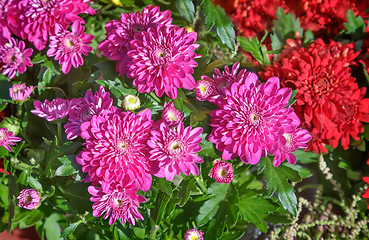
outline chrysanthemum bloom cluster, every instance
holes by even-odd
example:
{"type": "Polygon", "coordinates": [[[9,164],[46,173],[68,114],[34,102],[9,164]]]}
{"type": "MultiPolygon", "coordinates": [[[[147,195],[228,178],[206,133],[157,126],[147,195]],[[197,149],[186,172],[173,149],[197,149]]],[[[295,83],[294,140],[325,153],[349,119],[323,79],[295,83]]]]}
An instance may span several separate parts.
{"type": "Polygon", "coordinates": [[[10,146],[10,145],[14,145],[14,142],[20,142],[21,140],[21,138],[19,137],[15,137],[14,133],[10,131],[9,132],[7,128],[0,128],[0,146],[2,146],[6,148],[10,153],[12,150],[10,146]]]}
{"type": "Polygon", "coordinates": [[[251,37],[255,36],[262,37],[265,31],[266,30],[270,31],[273,25],[273,22],[276,18],[276,14],[278,7],[282,7],[286,12],[288,9],[284,0],[279,0],[275,1],[269,0],[247,0],[229,1],[215,0],[214,2],[218,3],[223,6],[229,15],[240,35],[247,37],[251,37]],[[233,7],[230,6],[229,2],[233,2],[233,7]]]}
{"type": "Polygon", "coordinates": [[[122,76],[128,73],[129,68],[129,64],[132,60],[127,54],[131,47],[130,42],[140,35],[141,32],[145,31],[149,28],[155,28],[160,25],[171,25],[172,21],[171,12],[168,10],[161,12],[158,6],[157,7],[150,5],[143,9],[141,14],[139,11],[132,13],[122,13],[120,20],[110,20],[105,26],[106,32],[106,39],[98,45],[98,49],[103,52],[104,55],[112,60],[116,60],[118,61],[116,69],[122,76]]]}
{"type": "Polygon", "coordinates": [[[2,68],[2,74],[7,75],[11,80],[16,76],[17,72],[21,74],[26,71],[26,68],[34,65],[30,62],[30,57],[32,54],[33,50],[29,48],[25,49],[25,44],[23,41],[19,41],[10,37],[7,43],[3,45],[0,45],[0,64],[2,68]]]}
{"type": "Polygon", "coordinates": [[[210,112],[212,131],[209,137],[209,141],[215,143],[218,150],[223,152],[222,159],[227,160],[233,159],[239,156],[244,163],[257,164],[262,156],[266,157],[268,154],[275,155],[273,163],[276,167],[286,158],[291,164],[295,163],[294,159],[287,157],[285,151],[293,152],[298,148],[302,148],[306,147],[305,143],[310,140],[310,136],[307,131],[303,132],[303,137],[294,133],[299,130],[300,122],[292,107],[288,107],[288,102],[292,92],[291,88],[280,88],[280,80],[276,77],[272,77],[265,82],[260,84],[256,75],[253,73],[244,75],[243,84],[235,82],[227,89],[225,89],[224,97],[216,102],[219,108],[210,112]]]}
{"type": "Polygon", "coordinates": [[[48,121],[54,121],[58,119],[62,119],[68,116],[69,108],[69,100],[62,99],[58,98],[57,98],[55,99],[54,99],[50,102],[49,100],[45,100],[43,103],[37,100],[34,103],[34,105],[35,109],[31,110],[31,112],[39,117],[44,118],[48,121]]]}
{"type": "Polygon", "coordinates": [[[361,15],[364,17],[368,14],[364,12],[369,6],[368,1],[360,1],[332,0],[303,0],[298,2],[294,1],[290,1],[290,4],[294,6],[295,11],[294,12],[296,16],[300,18],[301,24],[304,29],[309,29],[313,31],[316,36],[321,37],[325,36],[330,38],[338,34],[340,30],[344,29],[343,23],[346,22],[346,14],[349,9],[353,11],[356,16],[361,15]]]}
{"type": "Polygon", "coordinates": [[[9,89],[9,94],[11,98],[14,102],[22,102],[26,101],[31,94],[33,89],[33,86],[28,87],[24,84],[23,83],[21,84],[15,84],[10,88],[9,89]]]}
{"type": "Polygon", "coordinates": [[[195,43],[197,36],[196,32],[187,33],[186,29],[171,25],[170,11],[160,12],[159,8],[150,5],[143,10],[141,14],[138,12],[127,14],[122,14],[120,21],[114,20],[109,23],[106,28],[107,32],[107,39],[102,42],[98,47],[106,56],[113,60],[118,60],[117,69],[121,75],[126,74],[130,77],[134,78],[133,85],[137,86],[139,92],[150,92],[154,91],[159,97],[166,93],[170,98],[175,99],[177,95],[177,88],[193,89],[195,86],[195,81],[191,74],[195,71],[193,69],[198,64],[193,60],[199,56],[193,51],[200,46],[195,43]]]}
{"type": "Polygon", "coordinates": [[[18,201],[19,199],[18,206],[26,209],[32,210],[38,207],[41,201],[40,193],[37,191],[33,189],[23,189],[20,193],[21,194],[17,197],[18,201]]]}
{"type": "Polygon", "coordinates": [[[184,239],[187,240],[202,240],[204,239],[203,236],[204,233],[196,229],[192,229],[188,230],[184,236],[184,239]]]}
{"type": "Polygon", "coordinates": [[[233,171],[231,163],[225,162],[218,159],[213,164],[213,168],[211,169],[210,176],[212,178],[217,182],[220,183],[230,183],[233,179],[233,171]]]}
{"type": "Polygon", "coordinates": [[[47,52],[48,57],[55,56],[55,60],[58,60],[62,67],[63,73],[68,73],[72,65],[76,69],[79,65],[83,65],[83,61],[82,54],[86,56],[94,49],[87,44],[91,44],[94,37],[93,35],[84,33],[85,28],[80,21],[75,21],[71,26],[72,33],[61,26],[63,25],[57,24],[55,27],[55,35],[50,36],[50,40],[49,49],[47,52]]]}
{"type": "Polygon", "coordinates": [[[359,133],[364,131],[361,121],[369,122],[369,99],[363,99],[366,91],[365,88],[359,88],[353,77],[351,77],[351,68],[349,67],[358,54],[354,52],[352,44],[343,44],[333,41],[329,44],[325,44],[321,39],[317,39],[307,48],[303,47],[292,51],[289,55],[273,65],[267,68],[265,72],[259,74],[265,79],[274,76],[278,76],[281,80],[282,86],[290,87],[293,89],[298,89],[296,96],[297,101],[293,106],[297,114],[302,122],[302,126],[310,132],[313,138],[309,145],[309,149],[318,152],[328,152],[324,145],[329,144],[336,148],[340,139],[343,149],[349,148],[350,136],[355,140],[359,140],[359,133]]]}
{"type": "Polygon", "coordinates": [[[94,14],[95,12],[88,4],[89,0],[50,0],[46,1],[42,0],[21,0],[18,5],[20,13],[19,20],[21,23],[20,30],[21,28],[21,37],[28,40],[33,43],[38,50],[44,49],[47,45],[48,37],[56,34],[56,27],[59,23],[65,29],[73,22],[78,20],[83,22],[83,20],[77,15],[83,13],[94,14]]]}

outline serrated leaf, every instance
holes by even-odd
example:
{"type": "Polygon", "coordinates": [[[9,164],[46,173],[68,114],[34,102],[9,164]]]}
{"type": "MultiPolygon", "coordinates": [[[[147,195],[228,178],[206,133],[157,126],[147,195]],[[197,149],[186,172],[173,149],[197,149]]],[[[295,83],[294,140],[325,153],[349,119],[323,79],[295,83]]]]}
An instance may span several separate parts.
{"type": "Polygon", "coordinates": [[[297,199],[293,188],[288,181],[300,181],[301,177],[299,176],[298,172],[290,168],[289,168],[282,164],[278,167],[274,167],[271,158],[265,158],[260,162],[260,166],[263,170],[266,179],[266,183],[267,189],[270,195],[271,195],[276,191],[278,195],[278,199],[279,199],[284,209],[288,210],[292,214],[296,217],[297,211],[296,207],[297,203],[297,199]]]}
{"type": "Polygon", "coordinates": [[[262,65],[270,64],[270,61],[268,56],[266,47],[265,46],[261,46],[258,39],[256,37],[249,39],[245,37],[239,36],[237,39],[240,44],[241,48],[247,52],[251,53],[254,58],[262,65]]]}
{"type": "Polygon", "coordinates": [[[192,0],[175,0],[175,4],[177,9],[181,16],[185,18],[188,22],[192,24],[194,19],[195,8],[193,3],[192,0]]]}
{"type": "Polygon", "coordinates": [[[69,176],[75,173],[77,173],[77,170],[73,167],[72,162],[73,160],[74,162],[74,155],[70,155],[68,156],[64,156],[57,159],[63,164],[59,167],[58,167],[55,173],[56,176],[69,176]]]}
{"type": "Polygon", "coordinates": [[[285,41],[289,38],[293,38],[295,37],[295,33],[298,32],[300,37],[301,36],[303,35],[303,30],[301,26],[300,21],[297,17],[297,19],[290,13],[286,14],[283,9],[280,6],[277,10],[276,14],[277,18],[278,19],[273,21],[274,25],[274,33],[283,44],[284,46],[285,41]]]}
{"type": "Polygon", "coordinates": [[[350,8],[347,12],[346,17],[347,23],[343,23],[346,30],[348,34],[351,34],[357,32],[365,32],[365,24],[363,19],[361,16],[357,16],[357,18],[354,13],[350,8]]]}
{"type": "Polygon", "coordinates": [[[212,198],[211,198],[204,203],[200,209],[196,221],[198,226],[202,226],[204,225],[212,219],[216,214],[219,208],[219,204],[223,201],[225,200],[227,191],[230,185],[226,184],[213,183],[207,190],[207,194],[212,196],[212,198]]]}
{"type": "Polygon", "coordinates": [[[246,193],[240,196],[239,197],[239,202],[237,205],[244,220],[252,223],[257,226],[262,225],[266,216],[270,213],[274,212],[278,207],[264,197],[263,197],[251,190],[246,193]]]}
{"type": "Polygon", "coordinates": [[[230,20],[226,15],[224,9],[219,6],[214,6],[213,2],[210,0],[205,0],[203,3],[202,7],[204,12],[205,19],[205,23],[209,30],[214,26],[216,29],[218,35],[222,43],[225,44],[233,51],[235,50],[235,32],[232,24],[230,20]]]}
{"type": "Polygon", "coordinates": [[[82,222],[82,220],[78,220],[80,221],[73,223],[66,228],[61,235],[62,239],[64,237],[67,237],[71,235],[82,222]]]}

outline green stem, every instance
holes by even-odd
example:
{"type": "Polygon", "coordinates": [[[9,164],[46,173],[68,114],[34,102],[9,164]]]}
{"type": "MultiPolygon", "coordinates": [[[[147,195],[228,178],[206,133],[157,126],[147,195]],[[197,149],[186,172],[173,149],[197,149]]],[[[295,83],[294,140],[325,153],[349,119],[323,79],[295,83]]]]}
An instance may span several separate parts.
{"type": "Polygon", "coordinates": [[[60,122],[58,122],[57,125],[57,135],[58,145],[60,146],[62,142],[62,126],[60,122]]]}

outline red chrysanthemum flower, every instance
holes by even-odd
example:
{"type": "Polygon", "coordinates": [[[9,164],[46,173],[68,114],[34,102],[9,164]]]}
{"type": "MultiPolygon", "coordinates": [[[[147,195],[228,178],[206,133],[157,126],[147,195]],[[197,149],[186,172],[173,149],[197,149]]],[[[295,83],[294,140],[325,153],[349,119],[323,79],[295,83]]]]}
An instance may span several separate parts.
{"type": "Polygon", "coordinates": [[[31,62],[30,57],[33,51],[31,48],[25,48],[25,44],[23,41],[19,41],[10,37],[9,42],[6,44],[0,46],[0,64],[2,68],[2,74],[7,75],[12,80],[16,75],[18,71],[20,75],[26,71],[27,66],[30,67],[34,65],[31,62]]]}
{"type": "Polygon", "coordinates": [[[149,137],[151,126],[153,122],[151,119],[151,111],[147,109],[137,114],[130,112],[123,112],[118,110],[115,112],[111,112],[102,116],[93,116],[91,120],[81,125],[81,137],[85,139],[84,148],[76,160],[82,167],[82,171],[87,172],[92,182],[102,182],[113,185],[120,182],[124,185],[132,183],[141,190],[146,191],[150,189],[152,178],[150,172],[151,171],[148,159],[148,147],[146,143],[149,137]]]}
{"type": "Polygon", "coordinates": [[[233,179],[233,173],[232,164],[227,162],[222,161],[218,159],[213,164],[213,168],[211,169],[210,176],[212,178],[218,183],[230,183],[233,179]]]}
{"type": "MultiPolygon", "coordinates": [[[[364,193],[361,197],[364,198],[369,198],[369,189],[366,189],[364,193]]],[[[369,184],[369,177],[363,177],[363,180],[367,183],[369,184]]],[[[368,210],[369,208],[369,203],[368,205],[368,210]]]]}
{"type": "Polygon", "coordinates": [[[94,37],[93,35],[84,33],[85,28],[80,21],[75,21],[71,28],[72,32],[65,29],[60,25],[56,23],[55,30],[55,35],[50,36],[50,40],[49,49],[47,52],[48,57],[54,56],[55,60],[59,60],[59,64],[61,64],[63,73],[67,74],[72,66],[76,69],[79,65],[83,65],[83,60],[82,55],[88,56],[86,55],[94,49],[87,44],[91,44],[94,37]]]}
{"type": "Polygon", "coordinates": [[[133,225],[135,225],[135,219],[144,220],[143,216],[139,213],[138,209],[139,203],[147,201],[143,196],[137,195],[137,189],[131,185],[126,185],[123,187],[119,185],[114,186],[114,188],[107,188],[103,183],[103,188],[98,187],[94,186],[90,186],[88,189],[89,193],[93,196],[89,199],[94,203],[92,207],[93,209],[93,216],[98,217],[104,214],[104,219],[107,219],[110,215],[109,222],[110,225],[114,224],[116,220],[120,219],[123,224],[127,221],[133,225]]]}
{"type": "Polygon", "coordinates": [[[78,14],[85,13],[94,14],[95,12],[88,4],[89,0],[50,0],[46,1],[42,0],[21,0],[19,4],[20,11],[21,13],[19,17],[21,24],[21,28],[22,30],[21,35],[23,39],[28,38],[29,41],[33,43],[38,50],[43,50],[46,46],[49,35],[56,35],[55,27],[59,24],[66,28],[73,22],[79,20],[83,22],[83,19],[78,16],[78,14]]]}
{"type": "Polygon", "coordinates": [[[135,39],[136,34],[146,31],[150,27],[155,28],[159,25],[171,25],[172,21],[171,15],[171,11],[167,10],[161,12],[158,6],[149,5],[140,12],[138,10],[134,13],[122,13],[120,20],[112,20],[107,23],[105,27],[106,31],[106,39],[98,45],[98,49],[103,52],[104,55],[112,60],[118,60],[116,69],[122,76],[128,73],[129,67],[129,63],[131,62],[131,58],[126,54],[131,49],[130,42],[135,39]]]}
{"type": "MultiPolygon", "coordinates": [[[[360,12],[364,13],[364,11],[360,11],[356,6],[355,1],[335,0],[302,0],[295,8],[296,15],[300,18],[301,24],[304,29],[309,29],[314,32],[315,36],[322,37],[326,37],[330,38],[336,35],[340,30],[344,29],[343,23],[346,22],[346,15],[348,10],[351,9],[358,16],[360,12]]],[[[292,2],[296,4],[293,0],[292,2]]]]}
{"type": "Polygon", "coordinates": [[[159,26],[155,29],[150,27],[147,32],[142,32],[142,39],[136,39],[131,42],[132,50],[127,53],[133,59],[129,69],[130,71],[129,77],[134,78],[133,85],[137,86],[139,92],[151,92],[155,90],[156,95],[160,97],[165,92],[170,98],[175,99],[177,96],[177,88],[185,88],[190,90],[195,88],[195,81],[192,75],[194,71],[193,68],[198,65],[194,59],[200,57],[193,51],[200,46],[195,43],[197,36],[196,32],[187,33],[186,29],[175,26],[159,26]]]}
{"type": "MultiPolygon", "coordinates": [[[[267,68],[265,72],[259,74],[265,79],[272,76],[278,76],[281,80],[282,85],[298,90],[295,97],[297,101],[293,106],[302,123],[303,128],[308,129],[312,136],[312,141],[309,145],[309,148],[318,152],[322,151],[327,152],[323,144],[329,144],[330,139],[333,147],[337,146],[337,141],[342,135],[342,131],[339,130],[340,120],[336,121],[338,117],[339,112],[344,112],[341,108],[344,99],[350,99],[358,87],[355,78],[351,77],[351,69],[348,65],[355,64],[353,60],[357,57],[358,53],[354,52],[352,43],[343,45],[337,42],[331,41],[330,44],[325,44],[321,39],[317,39],[307,48],[303,47],[292,51],[289,55],[273,65],[267,68]]],[[[358,130],[357,125],[351,130],[358,130]]],[[[357,135],[350,131],[350,136],[357,135]]],[[[347,146],[346,141],[343,146],[347,146]]]]}
{"type": "Polygon", "coordinates": [[[101,115],[107,112],[112,111],[114,107],[112,106],[113,100],[110,96],[109,92],[105,92],[105,89],[101,86],[99,91],[93,94],[91,90],[87,90],[84,98],[71,99],[69,106],[69,114],[68,123],[64,126],[67,137],[68,140],[72,140],[76,138],[80,135],[81,130],[80,129],[81,124],[87,121],[90,121],[93,116],[97,115],[101,115]]]}
{"type": "Polygon", "coordinates": [[[230,18],[231,18],[236,28],[240,34],[246,37],[251,37],[256,36],[261,37],[265,34],[265,30],[270,31],[273,25],[273,22],[276,18],[276,14],[278,7],[282,7],[285,10],[289,9],[286,5],[284,0],[275,0],[277,1],[269,0],[239,0],[237,1],[233,1],[233,5],[234,11],[230,14],[230,18]]]}
{"type": "Polygon", "coordinates": [[[13,132],[7,130],[9,129],[6,128],[0,128],[0,147],[2,146],[6,148],[10,153],[12,150],[10,146],[10,145],[14,145],[14,142],[20,142],[21,140],[21,138],[20,137],[16,137],[13,132]]]}
{"type": "Polygon", "coordinates": [[[193,129],[192,131],[190,126],[186,127],[186,129],[181,121],[176,127],[170,128],[167,124],[163,122],[158,129],[151,129],[151,136],[147,143],[150,148],[150,160],[153,167],[152,171],[155,176],[165,178],[169,181],[173,180],[175,175],[179,175],[181,171],[186,175],[192,174],[197,175],[200,173],[196,163],[202,163],[203,159],[196,154],[202,149],[198,144],[203,140],[200,136],[203,129],[199,127],[193,129]]]}

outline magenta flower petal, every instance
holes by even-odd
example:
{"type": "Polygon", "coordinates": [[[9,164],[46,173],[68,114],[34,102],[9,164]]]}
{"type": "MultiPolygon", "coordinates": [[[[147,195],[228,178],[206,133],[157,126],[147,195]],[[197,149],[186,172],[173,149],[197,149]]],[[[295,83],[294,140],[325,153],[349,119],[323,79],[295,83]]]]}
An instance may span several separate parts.
{"type": "Polygon", "coordinates": [[[230,183],[233,179],[233,171],[231,163],[225,162],[218,159],[212,164],[214,165],[212,169],[211,168],[210,177],[212,178],[218,183],[230,183]]]}
{"type": "Polygon", "coordinates": [[[107,189],[94,186],[90,186],[88,189],[89,193],[93,196],[89,199],[94,203],[92,207],[93,209],[93,216],[98,217],[104,214],[104,219],[109,218],[109,223],[110,225],[114,224],[117,219],[121,219],[123,224],[127,221],[133,225],[135,225],[135,219],[145,220],[138,210],[139,203],[147,201],[143,196],[137,195],[137,188],[132,187],[131,185],[127,185],[123,187],[118,185],[113,188],[107,189]]]}
{"type": "Polygon", "coordinates": [[[70,140],[77,138],[81,132],[80,128],[81,124],[87,121],[90,121],[94,115],[99,115],[103,114],[107,112],[113,111],[114,107],[112,105],[113,101],[108,92],[105,92],[104,88],[101,86],[99,91],[93,95],[91,90],[87,90],[84,98],[72,99],[69,105],[69,114],[68,123],[64,127],[67,135],[67,139],[70,140]]]}
{"type": "Polygon", "coordinates": [[[30,57],[33,51],[32,49],[25,49],[25,45],[23,41],[19,41],[10,37],[8,43],[0,46],[0,63],[3,69],[2,73],[12,79],[15,77],[18,71],[20,75],[26,71],[26,67],[30,67],[34,65],[30,61],[30,57]]]}
{"type": "Polygon", "coordinates": [[[6,147],[5,148],[10,152],[12,151],[11,147],[8,145],[14,145],[14,142],[20,142],[21,140],[21,138],[19,137],[15,137],[14,133],[10,131],[9,132],[7,128],[0,128],[0,146],[6,147]]]}
{"type": "Polygon", "coordinates": [[[41,201],[40,193],[37,191],[33,189],[23,189],[20,193],[20,195],[16,198],[19,199],[18,206],[27,209],[32,210],[38,207],[41,201]]]}
{"type": "Polygon", "coordinates": [[[103,52],[104,55],[112,60],[118,60],[116,69],[122,76],[128,72],[131,59],[126,53],[131,49],[130,42],[136,38],[135,36],[140,35],[141,32],[145,32],[150,27],[155,28],[159,25],[171,25],[172,21],[171,14],[169,10],[161,12],[158,6],[157,7],[150,5],[143,9],[141,13],[137,11],[133,13],[122,13],[120,20],[113,20],[108,22],[105,27],[106,31],[106,39],[98,45],[98,49],[103,52]]]}
{"type": "Polygon", "coordinates": [[[9,89],[9,94],[13,101],[18,102],[22,102],[26,101],[31,94],[33,89],[33,86],[28,87],[24,84],[15,84],[10,88],[9,89]]]}
{"type": "Polygon", "coordinates": [[[91,120],[86,122],[81,125],[81,137],[85,139],[85,147],[76,159],[79,164],[82,165],[82,171],[87,172],[92,182],[98,182],[103,181],[112,185],[117,183],[128,184],[135,183],[132,185],[144,191],[150,190],[152,178],[150,174],[151,170],[148,159],[148,148],[146,143],[149,136],[150,130],[152,123],[150,109],[144,111],[139,113],[117,111],[98,116],[93,116],[91,120]]]}
{"type": "Polygon", "coordinates": [[[280,87],[278,78],[271,78],[265,83],[259,84],[253,74],[244,74],[245,79],[241,79],[225,89],[224,98],[220,98],[216,103],[220,108],[210,112],[212,131],[209,137],[210,141],[216,144],[216,148],[220,151],[223,151],[223,159],[228,160],[239,156],[244,163],[257,164],[262,156],[266,157],[267,153],[272,154],[276,153],[283,140],[282,135],[293,131],[299,123],[298,118],[292,108],[287,108],[290,95],[293,90],[280,87]],[[245,82],[241,85],[239,82],[245,82]]]}
{"type": "Polygon", "coordinates": [[[68,73],[73,64],[74,69],[83,64],[82,54],[87,56],[93,49],[87,45],[92,43],[91,41],[94,37],[91,35],[84,32],[85,28],[86,27],[82,26],[80,21],[75,21],[72,25],[72,32],[65,29],[60,25],[57,25],[55,35],[50,36],[50,40],[49,49],[47,52],[48,57],[54,56],[55,60],[59,60],[59,64],[61,64],[63,73],[68,73]]]}
{"type": "Polygon", "coordinates": [[[69,108],[69,100],[62,99],[58,98],[51,100],[51,102],[45,99],[44,103],[43,103],[39,101],[35,101],[34,104],[35,109],[31,110],[32,113],[42,118],[44,118],[48,121],[54,121],[58,119],[62,119],[68,116],[69,108]]]}
{"type": "Polygon", "coordinates": [[[162,120],[170,127],[178,125],[179,123],[183,121],[183,116],[180,111],[179,111],[174,107],[174,103],[172,102],[168,103],[165,103],[164,108],[162,114],[162,120]]]}
{"type": "Polygon", "coordinates": [[[129,77],[134,78],[133,85],[137,86],[139,92],[150,92],[155,91],[156,95],[160,97],[165,93],[171,98],[175,99],[177,95],[177,88],[195,89],[195,81],[192,75],[194,71],[193,68],[197,66],[195,59],[200,56],[193,51],[200,46],[195,43],[197,36],[195,32],[187,33],[186,29],[175,26],[163,26],[161,25],[156,28],[149,28],[146,32],[142,32],[142,38],[131,41],[131,46],[132,50],[127,53],[133,59],[129,69],[130,71],[129,77]]]}
{"type": "Polygon", "coordinates": [[[21,23],[21,35],[23,39],[29,38],[27,39],[33,43],[38,50],[45,49],[49,36],[56,34],[56,27],[60,24],[63,28],[67,28],[71,23],[84,20],[77,15],[83,13],[94,14],[95,12],[88,4],[89,0],[50,0],[46,1],[42,0],[21,0],[19,4],[20,12],[19,20],[21,23]]]}
{"type": "Polygon", "coordinates": [[[198,167],[196,163],[202,163],[203,159],[196,154],[202,149],[199,145],[202,139],[200,135],[202,132],[202,128],[196,128],[192,130],[190,126],[185,128],[181,121],[177,126],[178,127],[171,128],[163,121],[158,129],[152,129],[150,138],[147,143],[150,148],[150,158],[153,169],[153,174],[158,177],[165,178],[169,181],[173,180],[175,175],[179,175],[181,171],[186,175],[192,174],[194,175],[198,175],[198,167]]]}

